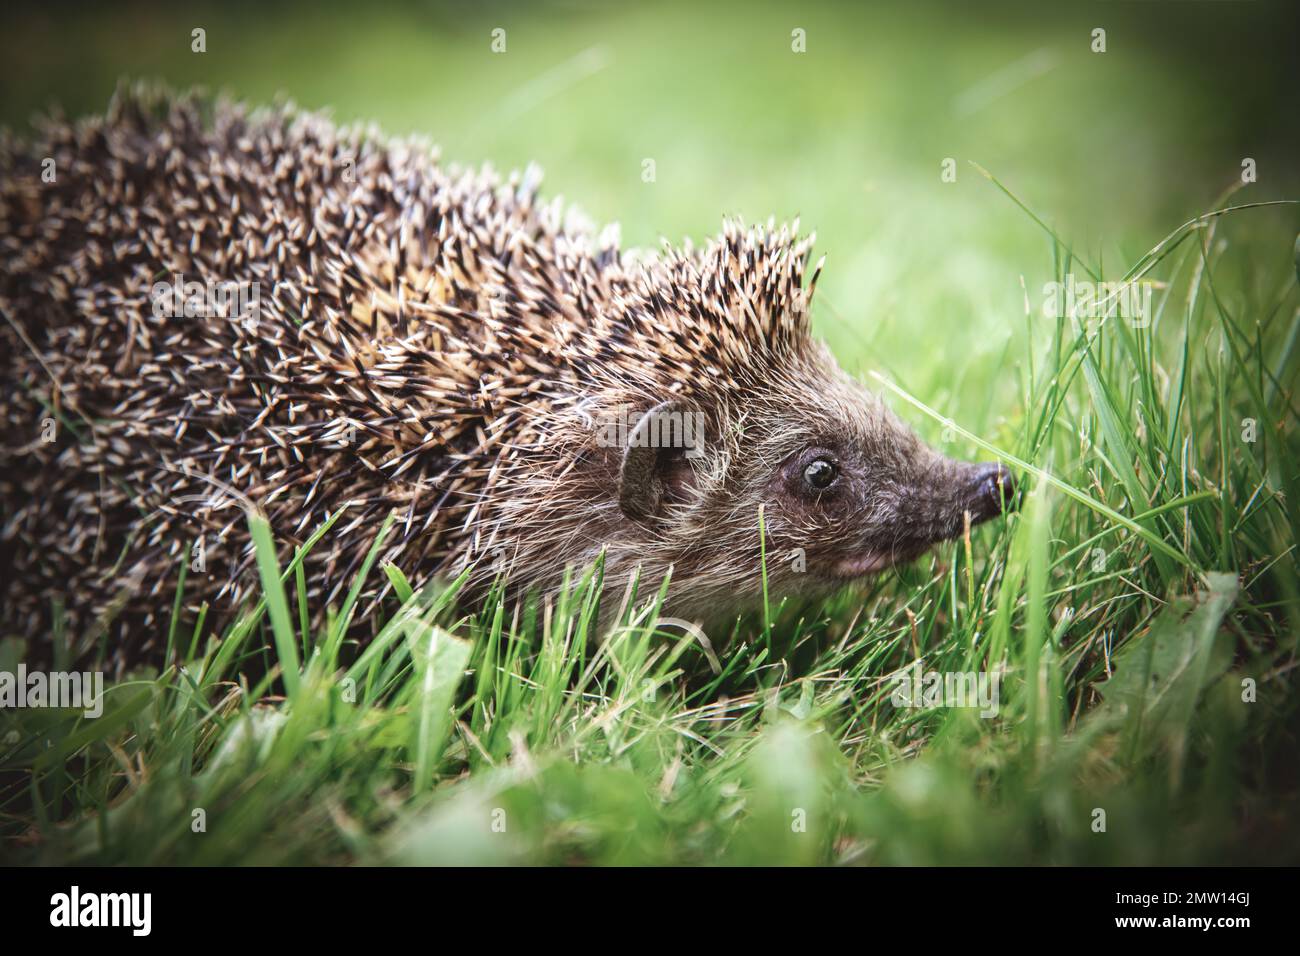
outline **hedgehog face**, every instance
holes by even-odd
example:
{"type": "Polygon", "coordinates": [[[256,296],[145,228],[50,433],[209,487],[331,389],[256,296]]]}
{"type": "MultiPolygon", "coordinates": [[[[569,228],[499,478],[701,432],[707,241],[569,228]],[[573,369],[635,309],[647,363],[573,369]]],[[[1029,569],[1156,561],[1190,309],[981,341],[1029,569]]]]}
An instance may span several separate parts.
{"type": "Polygon", "coordinates": [[[690,420],[688,404],[666,401],[643,416],[633,431],[622,465],[619,496],[635,558],[663,557],[650,563],[674,566],[674,584],[669,600],[683,614],[747,604],[761,593],[757,512],[763,509],[768,586],[777,595],[815,596],[921,555],[925,550],[1009,509],[1013,491],[1009,474],[999,466],[952,461],[929,448],[872,394],[846,377],[823,351],[772,378],[780,384],[749,392],[743,402],[708,409],[706,436],[696,456],[653,439],[674,434],[667,423],[690,420]]]}
{"type": "MultiPolygon", "coordinates": [[[[980,465],[950,460],[927,447],[874,396],[853,385],[842,388],[846,402],[820,403],[768,439],[757,460],[777,462],[764,488],[772,542],[782,548],[795,574],[803,573],[828,586],[864,577],[915,558],[933,545],[961,535],[966,527],[995,517],[1009,509],[1013,490],[1009,474],[997,465],[980,465]]],[[[795,578],[786,577],[790,591],[809,590],[795,578]]]]}

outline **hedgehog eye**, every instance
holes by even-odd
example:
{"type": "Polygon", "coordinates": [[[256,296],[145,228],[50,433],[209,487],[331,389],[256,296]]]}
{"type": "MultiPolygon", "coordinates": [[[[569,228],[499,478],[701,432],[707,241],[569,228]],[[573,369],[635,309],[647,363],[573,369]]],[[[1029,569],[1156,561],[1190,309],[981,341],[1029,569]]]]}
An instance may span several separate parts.
{"type": "Polygon", "coordinates": [[[805,468],[803,474],[805,482],[812,488],[816,490],[824,490],[832,484],[838,475],[838,469],[833,463],[824,458],[818,458],[808,464],[805,468]]]}

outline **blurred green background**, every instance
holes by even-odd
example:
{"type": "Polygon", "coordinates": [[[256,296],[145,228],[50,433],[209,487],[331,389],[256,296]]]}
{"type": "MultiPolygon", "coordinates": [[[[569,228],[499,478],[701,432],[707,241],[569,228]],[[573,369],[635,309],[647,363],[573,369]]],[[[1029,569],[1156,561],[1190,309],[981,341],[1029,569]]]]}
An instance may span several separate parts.
{"type": "MultiPolygon", "coordinates": [[[[800,218],[828,259],[814,315],[819,330],[851,370],[881,369],[974,429],[989,430],[1016,395],[1006,360],[1024,355],[1024,280],[1035,308],[1052,267],[1049,239],[968,162],[977,162],[1006,184],[1080,252],[1117,274],[1176,226],[1208,209],[1240,177],[1243,158],[1255,159],[1259,176],[1234,202],[1297,197],[1296,4],[1266,2],[1093,2],[1073,4],[816,4],[797,8],[765,3],[314,3],[277,6],[238,2],[209,5],[36,5],[10,9],[1,47],[6,65],[0,121],[19,127],[38,109],[57,103],[72,115],[102,109],[119,77],[161,78],[179,87],[197,84],[262,103],[281,95],[344,120],[376,121],[387,133],[427,135],[451,162],[511,169],[535,160],[546,171],[548,192],[563,195],[599,223],[619,221],[628,246],[706,239],[728,214],[754,220],[800,218]],[[191,52],[193,28],[206,30],[206,53],[191,52]],[[940,181],[944,159],[956,160],[956,183],[940,181]],[[1092,52],[1094,28],[1106,30],[1106,52],[1092,52]],[[504,29],[506,52],[493,53],[492,34],[504,29]],[[794,30],[804,30],[806,53],[792,51],[794,30]],[[643,182],[644,160],[655,162],[655,182],[643,182]]],[[[1275,208],[1249,220],[1269,233],[1258,254],[1285,266],[1298,216],[1275,208]]]]}

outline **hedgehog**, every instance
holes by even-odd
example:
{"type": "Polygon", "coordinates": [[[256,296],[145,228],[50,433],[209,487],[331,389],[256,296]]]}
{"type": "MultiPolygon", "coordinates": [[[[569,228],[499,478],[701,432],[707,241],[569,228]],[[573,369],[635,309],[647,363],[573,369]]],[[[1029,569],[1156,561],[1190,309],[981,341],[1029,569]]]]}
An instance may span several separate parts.
{"type": "MultiPolygon", "coordinates": [[[[791,226],[730,221],[704,246],[623,252],[616,225],[597,230],[560,200],[542,201],[535,167],[507,176],[442,164],[437,150],[421,138],[391,139],[372,127],[345,127],[288,103],[254,110],[229,99],[140,85],[118,89],[102,117],[39,120],[31,137],[0,136],[0,337],[8,392],[0,409],[3,629],[37,648],[58,629],[76,657],[95,649],[118,669],[161,658],[182,562],[190,565],[180,605],[190,620],[205,605],[212,630],[233,619],[259,585],[245,509],[265,513],[286,559],[333,517],[302,563],[314,614],[337,605],[392,515],[379,557],[418,584],[464,570],[470,600],[504,577],[513,596],[553,597],[568,570],[602,561],[605,590],[669,579],[664,613],[700,623],[743,612],[763,594],[813,599],[872,576],[1013,507],[1012,477],[998,464],[953,461],[927,446],[870,391],[843,371],[811,331],[810,308],[822,262],[808,270],[813,239],[791,226]]],[[[371,607],[392,583],[374,574],[362,596],[371,607]]]]}

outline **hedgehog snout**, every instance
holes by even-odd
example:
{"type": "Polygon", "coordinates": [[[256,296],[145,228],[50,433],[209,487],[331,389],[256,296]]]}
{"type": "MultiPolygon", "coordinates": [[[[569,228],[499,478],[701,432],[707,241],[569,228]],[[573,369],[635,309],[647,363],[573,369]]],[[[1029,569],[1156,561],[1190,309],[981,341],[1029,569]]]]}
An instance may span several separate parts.
{"type": "Polygon", "coordinates": [[[966,479],[964,497],[966,510],[970,512],[973,523],[990,519],[1016,510],[1016,490],[1014,481],[1008,470],[998,462],[972,466],[966,479]]]}

